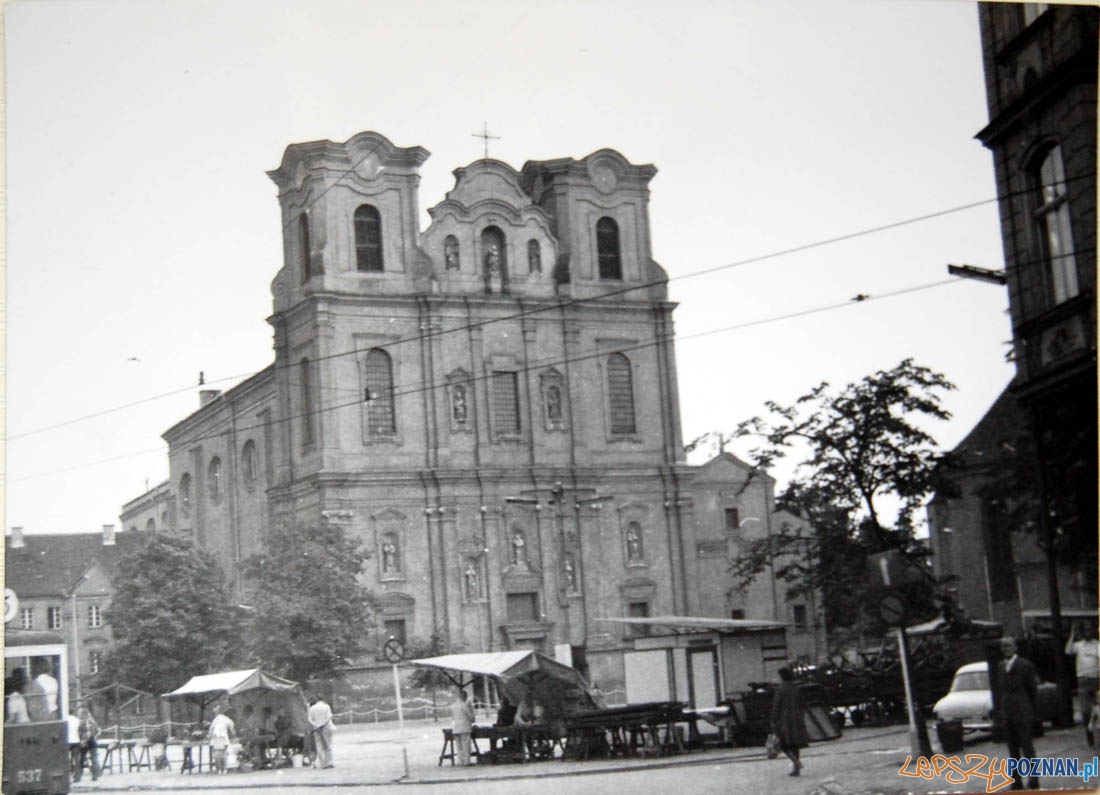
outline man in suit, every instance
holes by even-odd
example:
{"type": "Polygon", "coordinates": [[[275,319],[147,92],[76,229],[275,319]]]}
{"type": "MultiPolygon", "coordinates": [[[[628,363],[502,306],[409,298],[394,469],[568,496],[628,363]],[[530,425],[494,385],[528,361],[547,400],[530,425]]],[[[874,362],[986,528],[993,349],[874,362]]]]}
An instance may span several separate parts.
{"type": "MultiPolygon", "coordinates": [[[[1033,725],[1036,719],[1036,703],[1038,684],[1038,676],[1035,666],[1028,660],[1017,655],[1015,639],[1005,637],[999,642],[1003,660],[1000,665],[998,680],[996,707],[1003,730],[1010,757],[1030,759],[1036,757],[1033,739],[1033,725]]],[[[1018,771],[1014,771],[1014,782],[1011,789],[1023,789],[1023,777],[1018,771]]],[[[1039,789],[1039,779],[1032,775],[1027,783],[1030,789],[1039,789]]]]}

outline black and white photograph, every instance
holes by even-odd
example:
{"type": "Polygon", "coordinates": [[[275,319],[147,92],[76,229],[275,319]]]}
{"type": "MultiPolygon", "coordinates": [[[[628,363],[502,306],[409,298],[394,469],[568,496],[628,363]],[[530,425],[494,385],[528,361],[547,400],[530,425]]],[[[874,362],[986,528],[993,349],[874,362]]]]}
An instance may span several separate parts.
{"type": "Polygon", "coordinates": [[[1096,286],[1098,9],[1095,5],[954,0],[456,0],[9,0],[3,6],[3,487],[5,603],[3,793],[229,790],[457,793],[754,792],[825,795],[1094,789],[1099,778],[1096,286]]]}

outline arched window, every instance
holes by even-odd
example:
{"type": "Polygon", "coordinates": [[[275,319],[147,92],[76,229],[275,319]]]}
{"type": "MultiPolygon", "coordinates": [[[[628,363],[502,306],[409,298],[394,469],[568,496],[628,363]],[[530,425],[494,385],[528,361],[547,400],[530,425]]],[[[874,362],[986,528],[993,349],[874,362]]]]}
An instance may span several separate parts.
{"type": "Polygon", "coordinates": [[[530,239],[527,244],[527,250],[529,269],[529,273],[542,273],[541,252],[541,248],[539,242],[534,239],[530,239]]]}
{"type": "Polygon", "coordinates": [[[597,253],[598,261],[599,278],[606,280],[622,280],[622,270],[619,229],[615,220],[609,217],[602,217],[596,224],[597,253]]]}
{"type": "Polygon", "coordinates": [[[445,237],[444,246],[444,258],[446,270],[460,270],[460,251],[458,239],[453,235],[449,235],[445,237]]]}
{"type": "Polygon", "coordinates": [[[302,444],[304,448],[314,443],[314,425],[313,420],[314,408],[313,401],[311,364],[308,358],[303,358],[299,365],[299,373],[301,396],[302,444]]]}
{"type": "Polygon", "coordinates": [[[246,486],[250,487],[254,486],[256,479],[256,455],[254,442],[250,439],[244,444],[241,454],[241,469],[244,482],[246,486]]]}
{"type": "Polygon", "coordinates": [[[1041,258],[1046,264],[1051,295],[1055,304],[1063,302],[1079,294],[1079,287],[1070,217],[1070,211],[1063,160],[1060,146],[1054,144],[1032,163],[1031,176],[1036,192],[1034,216],[1041,258]]]}
{"type": "Polygon", "coordinates": [[[181,512],[184,516],[188,516],[190,513],[192,498],[192,479],[189,473],[185,473],[180,477],[179,490],[179,500],[181,512]]]}
{"type": "Polygon", "coordinates": [[[311,261],[311,246],[309,230],[309,219],[307,213],[303,213],[299,216],[298,227],[299,257],[301,266],[301,279],[303,283],[307,282],[312,276],[311,261]]]}
{"type": "Polygon", "coordinates": [[[371,205],[364,204],[358,207],[354,214],[354,223],[357,263],[358,271],[377,272],[383,271],[383,256],[380,212],[371,205]]]}
{"type": "Polygon", "coordinates": [[[364,362],[363,373],[367,418],[367,435],[372,436],[391,436],[396,433],[392,365],[391,357],[387,352],[379,348],[374,348],[367,352],[364,362]]]}
{"type": "Polygon", "coordinates": [[[481,252],[483,276],[487,292],[505,292],[508,281],[508,271],[506,242],[504,234],[498,227],[490,226],[484,229],[481,234],[481,252]]]}
{"type": "Polygon", "coordinates": [[[215,502],[219,501],[222,495],[223,484],[222,483],[222,469],[221,462],[219,457],[212,458],[208,467],[208,486],[210,498],[215,502]]]}
{"type": "Polygon", "coordinates": [[[636,430],[631,364],[625,355],[615,352],[607,358],[607,381],[610,430],[611,434],[634,434],[636,430]]]}
{"type": "Polygon", "coordinates": [[[145,524],[145,528],[146,532],[152,533],[156,531],[155,521],[153,518],[149,518],[145,524]]]}

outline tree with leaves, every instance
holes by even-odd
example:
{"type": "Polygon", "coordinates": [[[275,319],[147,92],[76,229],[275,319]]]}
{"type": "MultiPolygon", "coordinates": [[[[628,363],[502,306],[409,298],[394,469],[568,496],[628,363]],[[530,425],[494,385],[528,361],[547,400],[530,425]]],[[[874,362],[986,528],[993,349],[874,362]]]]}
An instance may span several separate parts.
{"type": "MultiPolygon", "coordinates": [[[[836,392],[823,382],[788,407],[769,401],[767,416],[751,418],[737,426],[736,437],[757,439],[760,445],[750,453],[755,470],[765,472],[787,457],[802,455],[790,482],[777,501],[777,507],[806,519],[814,531],[809,537],[782,525],[770,537],[749,543],[731,566],[736,580],[745,586],[770,565],[777,576],[793,584],[792,593],[809,589],[823,591],[828,626],[832,629],[862,624],[871,586],[866,573],[866,555],[896,548],[914,560],[927,553],[914,539],[914,515],[939,482],[937,466],[942,458],[932,437],[920,424],[929,420],[947,420],[950,415],[941,404],[941,395],[955,388],[944,376],[907,359],[891,369],[879,371],[836,392]],[[885,523],[883,503],[891,499],[899,506],[894,521],[885,523]]],[[[926,612],[931,606],[931,591],[927,583],[917,596],[926,612]]]]}
{"type": "Polygon", "coordinates": [[[175,689],[193,676],[231,668],[239,663],[241,651],[241,617],[219,564],[210,553],[195,547],[190,541],[166,534],[147,534],[136,548],[120,557],[116,591],[106,618],[116,642],[105,667],[114,680],[134,688],[158,694],[175,689]]]}
{"type": "Polygon", "coordinates": [[[244,571],[249,587],[254,619],[249,639],[251,655],[265,668],[298,681],[329,675],[365,651],[365,640],[372,622],[373,595],[359,580],[367,558],[360,541],[349,537],[341,525],[324,523],[302,528],[289,524],[276,527],[265,536],[265,550],[245,560],[244,571]]]}

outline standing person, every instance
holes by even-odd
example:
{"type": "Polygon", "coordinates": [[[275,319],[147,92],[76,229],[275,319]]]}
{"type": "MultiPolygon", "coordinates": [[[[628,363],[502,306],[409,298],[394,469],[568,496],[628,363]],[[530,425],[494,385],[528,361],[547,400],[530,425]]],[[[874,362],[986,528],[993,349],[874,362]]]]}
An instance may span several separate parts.
{"type": "Polygon", "coordinates": [[[70,713],[66,717],[66,731],[67,741],[70,751],[70,757],[71,777],[73,782],[81,781],[82,775],[80,731],[80,719],[70,713]]]}
{"type": "Polygon", "coordinates": [[[793,680],[793,673],[789,667],[785,666],[778,671],[781,681],[774,694],[771,715],[771,731],[778,737],[780,748],[793,764],[789,776],[799,776],[802,766],[800,759],[800,749],[808,745],[809,739],[805,724],[800,687],[793,680]]]}
{"type": "Polygon", "coordinates": [[[451,704],[452,718],[452,734],[456,745],[460,766],[470,766],[471,743],[474,715],[472,706],[467,699],[467,692],[463,689],[458,687],[456,697],[451,704]]]}
{"type": "Polygon", "coordinates": [[[97,738],[99,729],[98,725],[87,706],[81,706],[78,711],[79,726],[78,734],[81,745],[79,768],[81,771],[85,767],[89,756],[91,757],[91,765],[93,782],[99,778],[100,772],[97,749],[97,738]]]}
{"type": "Polygon", "coordinates": [[[226,765],[226,755],[230,740],[236,736],[236,728],[233,720],[226,715],[223,707],[218,705],[215,709],[215,715],[210,724],[207,732],[210,743],[212,761],[216,774],[223,774],[227,772],[226,765]]]}
{"type": "Polygon", "coordinates": [[[50,719],[55,719],[59,716],[58,707],[58,695],[59,687],[57,679],[52,674],[52,668],[49,658],[41,658],[34,663],[37,674],[35,679],[45,695],[45,707],[50,719]]]}
{"type": "MultiPolygon", "coordinates": [[[[1035,666],[1028,660],[1018,655],[1015,639],[1005,637],[1000,642],[1003,660],[999,674],[995,707],[1004,732],[1010,758],[1032,758],[1036,757],[1032,733],[1036,714],[1035,706],[1038,686],[1038,676],[1035,666]]],[[[1014,772],[1013,789],[1023,789],[1023,776],[1018,772],[1014,772]]],[[[1028,783],[1030,789],[1039,789],[1038,777],[1031,776],[1028,783]]]]}
{"type": "Polygon", "coordinates": [[[334,731],[331,707],[322,699],[315,696],[310,699],[310,706],[307,714],[307,718],[311,726],[317,754],[315,765],[323,769],[334,767],[332,749],[332,742],[334,731]]]}
{"type": "Polygon", "coordinates": [[[1070,635],[1065,648],[1065,653],[1074,655],[1079,714],[1085,730],[1087,742],[1091,746],[1094,741],[1093,730],[1089,727],[1092,708],[1096,701],[1097,688],[1100,683],[1100,643],[1097,639],[1096,627],[1090,624],[1083,628],[1081,638],[1075,637],[1076,625],[1071,625],[1070,635]]]}
{"type": "Polygon", "coordinates": [[[37,678],[27,678],[24,671],[21,676],[23,683],[22,691],[30,721],[34,722],[47,721],[56,716],[51,716],[48,706],[48,696],[47,692],[37,678]]]}
{"type": "Polygon", "coordinates": [[[25,699],[21,692],[24,684],[23,679],[23,669],[17,667],[5,680],[5,723],[26,723],[30,721],[25,699]]]}

